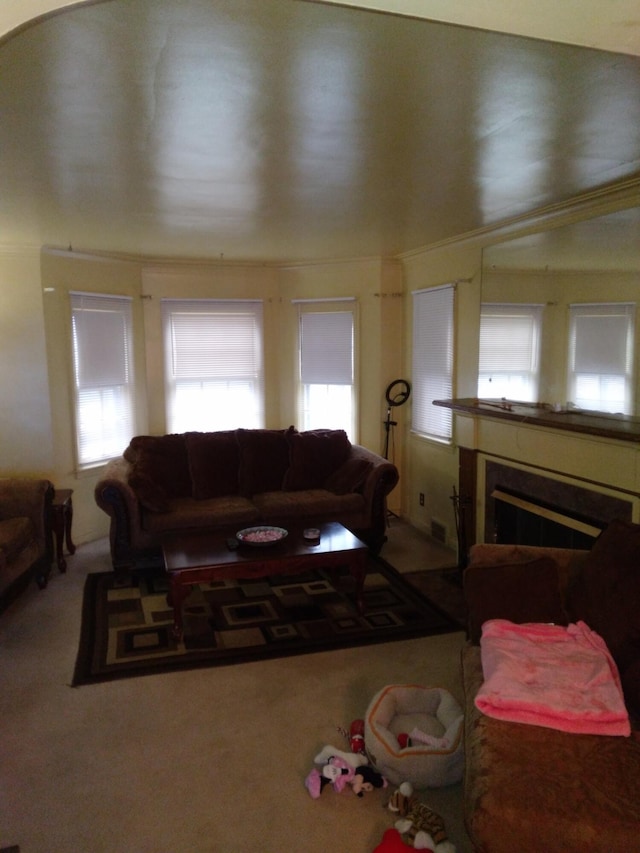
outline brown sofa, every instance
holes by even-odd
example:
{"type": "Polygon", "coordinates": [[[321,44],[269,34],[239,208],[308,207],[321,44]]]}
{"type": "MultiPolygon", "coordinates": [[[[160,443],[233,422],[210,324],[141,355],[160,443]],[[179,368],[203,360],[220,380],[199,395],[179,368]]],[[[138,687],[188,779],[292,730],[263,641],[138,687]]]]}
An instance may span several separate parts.
{"type": "Polygon", "coordinates": [[[463,652],[463,674],[465,693],[465,822],[475,850],[484,853],[527,853],[531,851],[550,853],[625,853],[639,849],[640,803],[640,733],[638,725],[640,697],[640,526],[616,520],[603,532],[589,552],[507,545],[473,545],[463,582],[469,615],[469,640],[463,652]],[[553,622],[561,625],[582,620],[603,637],[617,663],[632,724],[631,737],[571,734],[540,726],[501,721],[481,714],[473,702],[483,680],[479,641],[484,620],[503,617],[514,622],[553,622]]]}
{"type": "Polygon", "coordinates": [[[42,588],[46,585],[53,556],[52,542],[50,530],[50,509],[54,491],[51,483],[45,479],[16,477],[0,479],[0,613],[34,577],[42,588]]]}
{"type": "Polygon", "coordinates": [[[351,444],[345,432],[338,430],[297,431],[292,427],[286,430],[235,430],[205,433],[195,432],[157,436],[136,436],[120,458],[110,463],[95,489],[95,501],[110,517],[110,540],[114,571],[161,566],[160,540],[163,534],[182,528],[236,529],[257,524],[296,524],[313,526],[326,521],[340,521],[377,552],[386,539],[386,497],[398,481],[398,471],[391,462],[361,446],[351,444]]]}

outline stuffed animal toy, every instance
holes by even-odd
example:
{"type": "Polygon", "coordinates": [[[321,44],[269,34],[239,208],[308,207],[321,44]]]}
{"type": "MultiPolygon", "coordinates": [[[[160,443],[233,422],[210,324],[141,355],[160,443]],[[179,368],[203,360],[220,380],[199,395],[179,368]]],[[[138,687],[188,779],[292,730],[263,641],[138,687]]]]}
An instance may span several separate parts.
{"type": "Polygon", "coordinates": [[[351,750],[353,753],[360,754],[365,754],[364,731],[364,720],[362,719],[353,720],[350,726],[349,739],[351,750]]]}
{"type": "Polygon", "coordinates": [[[356,719],[351,722],[349,731],[339,726],[337,728],[338,732],[342,735],[349,744],[352,753],[356,753],[365,754],[364,732],[365,724],[363,719],[356,719]]]}
{"type": "Polygon", "coordinates": [[[315,756],[314,763],[322,766],[313,768],[305,780],[305,786],[312,798],[316,799],[320,796],[327,784],[331,784],[334,790],[338,792],[344,791],[347,786],[351,786],[358,797],[363,797],[365,792],[386,787],[388,783],[384,777],[368,765],[368,760],[366,756],[343,751],[327,745],[315,756]]]}
{"type": "Polygon", "coordinates": [[[394,826],[415,849],[430,850],[434,853],[456,853],[456,848],[448,839],[443,819],[435,812],[426,805],[413,796],[413,789],[410,783],[404,782],[392,795],[389,802],[389,809],[400,816],[394,826]]]}
{"type": "Polygon", "coordinates": [[[381,843],[374,849],[373,853],[411,853],[415,849],[404,842],[399,832],[394,827],[385,831],[381,843]]]}
{"type": "Polygon", "coordinates": [[[363,769],[368,763],[366,756],[358,755],[340,750],[327,744],[314,759],[314,763],[322,768],[314,767],[308,775],[305,781],[305,786],[313,799],[319,798],[327,784],[331,784],[335,791],[341,792],[354,781],[356,774],[356,769],[363,769]]]}
{"type": "Polygon", "coordinates": [[[373,791],[376,788],[383,788],[387,787],[388,782],[383,776],[371,767],[367,765],[363,765],[356,768],[354,777],[350,784],[358,797],[362,797],[365,792],[373,791]]]}

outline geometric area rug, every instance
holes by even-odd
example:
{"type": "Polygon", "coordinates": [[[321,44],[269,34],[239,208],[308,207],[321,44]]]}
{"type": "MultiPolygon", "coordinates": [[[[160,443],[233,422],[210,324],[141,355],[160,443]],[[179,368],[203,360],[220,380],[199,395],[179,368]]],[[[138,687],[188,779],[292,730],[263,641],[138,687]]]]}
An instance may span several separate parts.
{"type": "Polygon", "coordinates": [[[218,666],[445,633],[460,630],[456,622],[412,587],[384,559],[371,556],[365,584],[365,613],[361,616],[357,611],[353,579],[346,571],[330,572],[317,569],[293,576],[272,576],[250,580],[221,580],[194,586],[184,605],[184,635],[179,642],[172,637],[172,610],[167,604],[168,581],[164,573],[133,573],[125,579],[117,579],[113,572],[88,573],[84,593],[80,644],[72,684],[77,686],[123,678],[192,668],[218,666]]]}

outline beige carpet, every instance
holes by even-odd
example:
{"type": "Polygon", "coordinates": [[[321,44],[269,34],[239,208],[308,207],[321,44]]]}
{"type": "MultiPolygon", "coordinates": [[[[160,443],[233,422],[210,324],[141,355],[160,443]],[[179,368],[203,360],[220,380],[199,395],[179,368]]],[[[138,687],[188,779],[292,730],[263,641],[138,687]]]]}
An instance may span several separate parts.
{"type": "MultiPolygon", "coordinates": [[[[22,853],[247,853],[325,853],[329,850],[370,853],[393,821],[384,807],[385,792],[374,792],[362,799],[328,790],[313,802],[302,785],[315,753],[326,743],[344,747],[337,728],[364,714],[370,697],[383,685],[402,681],[447,687],[461,700],[459,657],[462,633],[214,669],[160,675],[76,688],[70,688],[79,634],[82,589],[87,571],[105,571],[109,565],[106,540],[79,548],[64,577],[53,571],[47,591],[33,587],[0,617],[0,711],[2,722],[0,745],[0,847],[19,843],[22,853]]],[[[428,792],[425,800],[442,814],[459,853],[471,853],[461,820],[462,785],[428,792]]]]}

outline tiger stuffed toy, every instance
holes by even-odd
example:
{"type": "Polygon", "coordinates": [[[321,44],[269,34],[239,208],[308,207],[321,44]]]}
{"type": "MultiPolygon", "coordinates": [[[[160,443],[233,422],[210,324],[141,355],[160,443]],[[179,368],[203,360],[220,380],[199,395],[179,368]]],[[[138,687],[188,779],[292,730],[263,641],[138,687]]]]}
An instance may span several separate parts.
{"type": "Polygon", "coordinates": [[[390,797],[388,808],[400,817],[394,825],[402,835],[404,840],[416,849],[431,850],[435,853],[456,853],[456,848],[448,839],[443,819],[425,804],[419,801],[413,794],[413,789],[410,783],[404,781],[390,797]]]}

